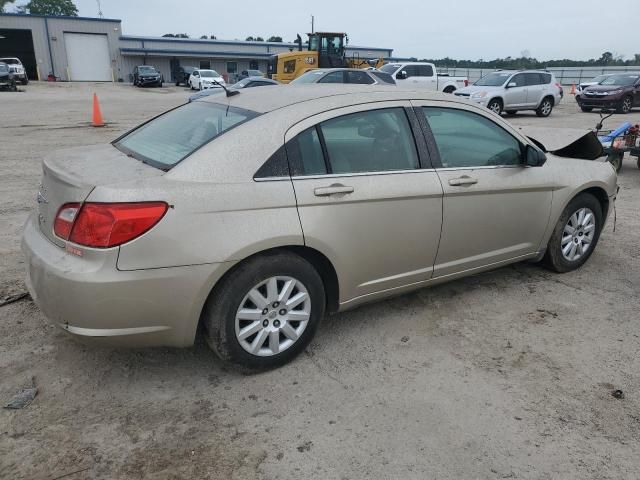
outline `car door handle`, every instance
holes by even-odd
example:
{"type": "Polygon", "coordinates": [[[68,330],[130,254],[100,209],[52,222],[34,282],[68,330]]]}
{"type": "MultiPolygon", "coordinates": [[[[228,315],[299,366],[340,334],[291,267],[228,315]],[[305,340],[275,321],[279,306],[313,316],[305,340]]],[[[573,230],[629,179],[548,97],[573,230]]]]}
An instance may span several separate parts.
{"type": "Polygon", "coordinates": [[[349,194],[354,192],[354,188],[350,186],[346,186],[341,184],[334,184],[327,187],[319,187],[314,189],[314,196],[328,196],[338,194],[349,194]]]}
{"type": "Polygon", "coordinates": [[[462,177],[450,179],[448,182],[450,186],[461,186],[477,184],[478,180],[474,178],[467,176],[462,176],[462,177]]]}

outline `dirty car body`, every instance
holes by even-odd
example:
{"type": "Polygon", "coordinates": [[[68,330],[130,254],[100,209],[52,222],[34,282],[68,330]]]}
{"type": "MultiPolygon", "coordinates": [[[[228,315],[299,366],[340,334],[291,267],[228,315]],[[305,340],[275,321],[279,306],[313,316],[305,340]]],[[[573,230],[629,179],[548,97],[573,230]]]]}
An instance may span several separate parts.
{"type": "Polygon", "coordinates": [[[554,236],[554,228],[570,203],[585,193],[596,200],[604,222],[616,195],[616,176],[610,164],[545,155],[534,143],[496,115],[465,100],[437,93],[401,91],[392,87],[322,86],[273,86],[266,95],[259,89],[246,89],[234,97],[214,96],[184,105],[160,116],[107,145],[74,148],[45,157],[37,209],[26,223],[22,245],[27,259],[29,291],[46,316],[72,335],[108,344],[186,346],[193,344],[199,323],[204,321],[210,344],[223,358],[253,366],[271,365],[287,360],[304,346],[324,311],[335,311],[519,261],[542,258],[554,236]]]}

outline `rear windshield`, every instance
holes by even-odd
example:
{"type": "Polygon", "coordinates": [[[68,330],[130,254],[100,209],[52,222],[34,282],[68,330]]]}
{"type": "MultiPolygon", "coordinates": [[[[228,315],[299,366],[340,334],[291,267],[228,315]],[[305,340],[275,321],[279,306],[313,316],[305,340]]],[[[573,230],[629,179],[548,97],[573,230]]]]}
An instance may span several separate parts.
{"type": "Polygon", "coordinates": [[[387,73],[382,72],[378,71],[370,71],[370,73],[382,82],[390,84],[394,84],[396,83],[392,76],[387,73]]]}
{"type": "Polygon", "coordinates": [[[625,75],[622,74],[618,75],[613,75],[603,80],[600,84],[604,85],[629,86],[634,84],[639,78],[637,75],[625,75]]]}
{"type": "Polygon", "coordinates": [[[193,102],[174,109],[150,121],[115,141],[114,146],[124,153],[133,157],[143,162],[164,170],[168,170],[201,147],[232,128],[256,116],[256,112],[208,102],[193,102]]]}
{"type": "Polygon", "coordinates": [[[399,68],[401,67],[401,64],[386,64],[380,68],[380,71],[387,73],[392,74],[399,68]]]}
{"type": "Polygon", "coordinates": [[[512,72],[499,72],[497,73],[492,73],[485,76],[480,79],[473,84],[479,86],[502,86],[506,81],[512,74],[512,72]]]}
{"type": "Polygon", "coordinates": [[[305,73],[299,77],[290,82],[292,84],[299,84],[316,83],[321,76],[325,75],[326,71],[324,70],[312,70],[305,73]]]}

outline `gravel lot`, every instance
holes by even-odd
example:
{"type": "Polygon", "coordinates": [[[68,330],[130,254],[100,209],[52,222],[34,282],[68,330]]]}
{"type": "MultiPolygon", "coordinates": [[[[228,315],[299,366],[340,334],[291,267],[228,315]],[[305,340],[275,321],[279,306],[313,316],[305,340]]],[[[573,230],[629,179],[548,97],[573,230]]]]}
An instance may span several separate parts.
{"type": "MultiPolygon", "coordinates": [[[[222,366],[201,340],[191,349],[114,350],[86,348],[51,326],[28,298],[0,308],[0,402],[4,404],[34,377],[40,392],[33,403],[23,410],[0,409],[0,479],[104,478],[323,479],[638,479],[640,462],[640,172],[628,158],[620,175],[616,232],[610,221],[590,262],[580,271],[558,276],[531,264],[519,264],[329,317],[309,349],[292,364],[271,372],[248,376],[222,366]],[[623,389],[625,399],[613,398],[613,389],[623,389]]],[[[105,142],[152,115],[184,102],[189,93],[185,88],[137,89],[129,86],[93,84],[33,84],[17,94],[0,93],[0,298],[24,291],[22,258],[19,248],[20,229],[35,201],[43,154],[62,147],[105,142]],[[99,129],[88,127],[94,90],[99,96],[107,127],[99,129]]],[[[558,127],[594,127],[598,115],[580,113],[572,96],[546,120],[527,112],[512,119],[514,124],[558,127]]],[[[639,109],[624,119],[640,121],[639,109]]],[[[615,127],[623,119],[616,115],[608,124],[615,127]]]]}

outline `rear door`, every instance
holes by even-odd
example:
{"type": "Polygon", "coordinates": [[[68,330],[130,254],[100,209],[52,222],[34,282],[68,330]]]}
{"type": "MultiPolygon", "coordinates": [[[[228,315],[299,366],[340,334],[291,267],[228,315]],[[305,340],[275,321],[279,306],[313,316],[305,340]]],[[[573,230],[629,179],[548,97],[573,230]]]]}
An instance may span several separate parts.
{"type": "Polygon", "coordinates": [[[541,73],[534,72],[524,73],[527,89],[527,106],[533,108],[537,108],[546,92],[546,86],[543,81],[544,79],[541,73]]]}
{"type": "Polygon", "coordinates": [[[442,216],[442,189],[437,174],[430,166],[424,140],[409,102],[403,101],[354,106],[314,116],[293,127],[286,135],[288,156],[306,245],[324,252],[335,266],[340,282],[340,302],[344,303],[354,298],[427,280],[431,277],[440,235],[442,216]]]}
{"type": "Polygon", "coordinates": [[[415,102],[426,121],[427,135],[435,146],[432,158],[444,189],[442,234],[433,277],[442,277],[527,257],[538,251],[549,219],[552,195],[552,186],[545,167],[526,167],[523,161],[524,145],[505,122],[492,120],[492,116],[473,108],[460,105],[453,108],[444,108],[436,102],[415,102]]]}
{"type": "Polygon", "coordinates": [[[516,74],[508,81],[504,95],[504,106],[505,110],[515,110],[519,108],[523,108],[527,106],[527,92],[526,79],[524,74],[516,74]],[[510,86],[512,84],[516,85],[510,86]]]}

